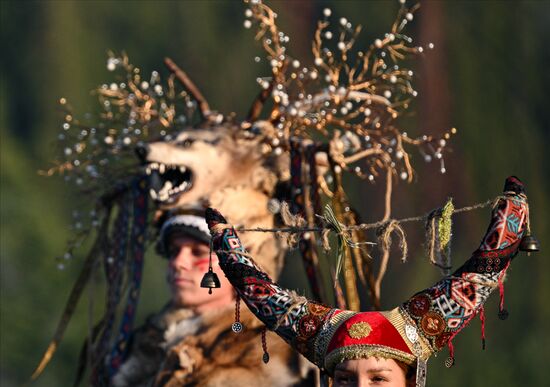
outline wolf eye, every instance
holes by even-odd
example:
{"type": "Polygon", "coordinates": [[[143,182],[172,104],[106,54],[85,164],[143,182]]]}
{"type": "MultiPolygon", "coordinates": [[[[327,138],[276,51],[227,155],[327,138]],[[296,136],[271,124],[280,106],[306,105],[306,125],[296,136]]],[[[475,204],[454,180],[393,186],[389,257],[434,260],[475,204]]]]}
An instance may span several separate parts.
{"type": "Polygon", "coordinates": [[[189,147],[193,144],[194,140],[190,139],[185,139],[177,142],[177,146],[184,147],[189,147]]]}

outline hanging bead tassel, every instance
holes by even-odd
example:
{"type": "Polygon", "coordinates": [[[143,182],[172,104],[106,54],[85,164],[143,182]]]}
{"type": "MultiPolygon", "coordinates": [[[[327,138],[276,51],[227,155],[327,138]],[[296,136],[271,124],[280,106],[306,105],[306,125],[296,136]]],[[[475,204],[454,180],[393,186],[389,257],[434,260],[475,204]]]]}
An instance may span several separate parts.
{"type": "Polygon", "coordinates": [[[498,278],[499,294],[500,297],[499,310],[498,316],[500,320],[505,320],[509,317],[509,313],[504,307],[504,285],[503,281],[507,271],[510,265],[511,261],[508,261],[508,262],[505,267],[501,274],[498,278]]]}
{"type": "Polygon", "coordinates": [[[242,323],[240,321],[240,296],[237,292],[236,298],[235,311],[235,321],[232,325],[231,328],[234,333],[238,333],[242,332],[243,328],[244,328],[242,323]]]}
{"type": "Polygon", "coordinates": [[[484,307],[482,306],[479,313],[479,316],[481,324],[481,328],[482,346],[482,350],[485,350],[486,346],[485,331],[485,316],[484,307]]]}
{"type": "Polygon", "coordinates": [[[264,327],[262,330],[261,336],[263,353],[263,357],[262,359],[265,364],[266,364],[269,362],[270,358],[270,356],[267,350],[267,344],[266,337],[267,327],[264,326],[264,327]]]}
{"type": "Polygon", "coordinates": [[[454,346],[451,340],[448,344],[449,350],[449,356],[445,361],[445,365],[447,368],[451,368],[455,363],[454,350],[454,346]]]}

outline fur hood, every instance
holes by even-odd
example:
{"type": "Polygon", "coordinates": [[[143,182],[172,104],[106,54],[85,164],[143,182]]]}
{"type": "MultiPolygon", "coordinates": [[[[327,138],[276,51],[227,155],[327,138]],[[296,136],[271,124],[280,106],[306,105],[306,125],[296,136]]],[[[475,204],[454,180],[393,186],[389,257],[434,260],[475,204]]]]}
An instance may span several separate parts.
{"type": "Polygon", "coordinates": [[[231,330],[231,325],[234,321],[234,306],[198,316],[187,310],[175,309],[168,306],[160,313],[148,319],[147,323],[134,334],[130,355],[113,379],[113,386],[170,386],[223,387],[255,385],[280,387],[314,385],[314,368],[308,361],[290,349],[286,343],[276,335],[268,330],[266,339],[270,360],[266,365],[262,360],[263,352],[261,342],[261,333],[264,326],[245,308],[241,308],[241,320],[245,329],[238,335],[231,330]]]}

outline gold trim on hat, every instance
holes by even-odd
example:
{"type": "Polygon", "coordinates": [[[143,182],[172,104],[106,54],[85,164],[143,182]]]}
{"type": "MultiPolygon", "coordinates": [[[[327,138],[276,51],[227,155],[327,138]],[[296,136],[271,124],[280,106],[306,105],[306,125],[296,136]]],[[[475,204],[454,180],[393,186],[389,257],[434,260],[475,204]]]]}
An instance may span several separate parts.
{"type": "Polygon", "coordinates": [[[341,347],[334,350],[326,356],[325,363],[325,367],[329,374],[332,374],[336,365],[346,360],[360,359],[369,357],[373,357],[398,360],[409,365],[414,365],[416,361],[416,356],[407,353],[384,345],[366,344],[359,344],[341,347]]]}
{"type": "Polygon", "coordinates": [[[328,313],[333,313],[327,320],[319,332],[315,341],[314,348],[314,363],[318,365],[321,369],[325,367],[325,356],[327,349],[334,334],[341,324],[356,314],[358,313],[345,310],[336,314],[337,309],[332,309],[334,310],[328,313]]]}
{"type": "Polygon", "coordinates": [[[420,344],[422,359],[426,360],[435,352],[428,341],[423,335],[421,331],[413,319],[401,308],[397,307],[390,311],[381,312],[388,321],[394,326],[409,348],[414,354],[417,354],[414,347],[415,343],[411,342],[407,336],[405,330],[405,325],[411,325],[417,329],[418,338],[416,342],[420,344]]]}

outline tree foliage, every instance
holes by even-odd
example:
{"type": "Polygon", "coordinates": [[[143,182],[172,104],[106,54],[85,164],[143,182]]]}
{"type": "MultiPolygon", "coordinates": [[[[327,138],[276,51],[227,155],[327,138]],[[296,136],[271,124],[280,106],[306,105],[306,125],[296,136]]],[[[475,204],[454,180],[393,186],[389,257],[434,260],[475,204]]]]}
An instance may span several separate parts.
{"type": "MultiPolygon", "coordinates": [[[[242,27],[244,7],[237,2],[68,1],[30,2],[5,1],[1,3],[1,35],[3,43],[0,92],[1,263],[0,282],[0,385],[19,385],[27,381],[51,335],[82,259],[77,256],[64,271],[57,270],[54,257],[62,253],[69,231],[71,197],[62,179],[38,177],[37,171],[48,167],[53,154],[61,118],[56,108],[59,97],[67,97],[80,113],[93,109],[94,99],[87,92],[109,77],[105,64],[107,50],[125,51],[146,72],[162,68],[162,57],[171,56],[190,74],[216,109],[244,116],[258,89],[255,77],[268,73],[267,64],[253,61],[260,51],[251,33],[242,27]]],[[[550,35],[550,2],[442,2],[438,20],[422,20],[424,8],[417,13],[417,34],[426,23],[441,23],[434,40],[443,43],[415,64],[423,87],[420,91],[418,115],[409,119],[416,127],[437,130],[432,121],[437,113],[422,108],[435,88],[449,94],[447,122],[460,129],[453,145],[454,153],[447,156],[447,175],[436,176],[435,168],[419,166],[417,184],[399,186],[394,204],[397,216],[416,215],[443,204],[450,195],[458,205],[482,201],[497,194],[506,175],[516,174],[526,182],[531,205],[532,230],[540,239],[544,253],[550,229],[544,217],[550,209],[546,200],[550,195],[550,163],[545,161],[546,146],[550,146],[548,126],[550,119],[546,95],[550,82],[550,56],[544,37],[550,35]],[[429,67],[439,57],[446,66],[429,67]],[[428,84],[433,77],[440,83],[428,84]]],[[[444,369],[442,357],[431,359],[429,381],[431,386],[543,385],[544,352],[550,345],[546,327],[550,312],[546,306],[550,290],[546,277],[550,264],[542,254],[518,257],[507,285],[506,300],[511,316],[504,324],[497,320],[495,299],[488,307],[488,349],[481,353],[477,322],[457,340],[457,365],[451,370],[444,369]]],[[[369,42],[388,29],[398,6],[390,2],[330,1],[272,2],[295,50],[308,50],[317,19],[325,6],[365,27],[362,39],[369,42]]],[[[382,292],[384,306],[391,306],[437,278],[440,272],[428,264],[420,244],[422,230],[411,226],[406,230],[416,240],[411,261],[403,265],[393,260],[382,292]]],[[[56,356],[36,385],[68,385],[74,376],[79,349],[88,329],[90,304],[84,299],[56,356]]],[[[487,210],[457,218],[453,244],[454,263],[468,257],[482,234],[487,210]]],[[[162,262],[151,252],[147,257],[143,298],[139,311],[141,318],[159,307],[157,300],[165,298],[162,262]]],[[[381,203],[376,186],[371,191],[355,193],[365,203],[381,203]]],[[[367,204],[362,210],[367,221],[377,218],[381,205],[367,204]]]]}

